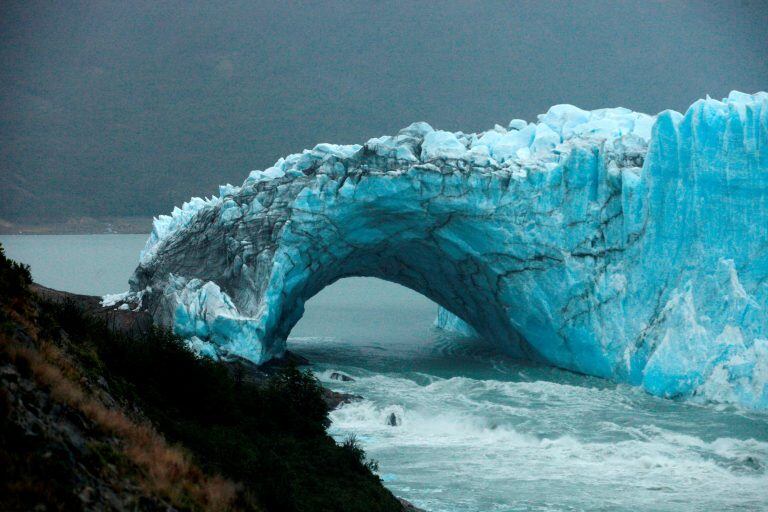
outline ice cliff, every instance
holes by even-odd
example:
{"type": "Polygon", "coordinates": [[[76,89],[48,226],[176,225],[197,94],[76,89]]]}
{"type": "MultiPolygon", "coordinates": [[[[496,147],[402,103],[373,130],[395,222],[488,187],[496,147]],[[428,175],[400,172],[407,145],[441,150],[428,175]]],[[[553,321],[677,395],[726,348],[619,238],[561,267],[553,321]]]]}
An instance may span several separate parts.
{"type": "Polygon", "coordinates": [[[405,285],[440,304],[439,324],[478,333],[511,353],[575,371],[638,385],[661,397],[690,396],[768,409],[768,94],[732,93],[725,100],[698,100],[684,115],[670,110],[653,117],[620,108],[585,111],[570,105],[556,105],[534,123],[517,120],[479,134],[451,133],[416,122],[395,135],[372,139],[362,145],[323,144],[280,160],[268,170],[251,172],[241,186],[223,186],[215,198],[192,200],[157,220],[131,282],[132,296],[201,352],[212,356],[234,354],[260,362],[281,354],[291,329],[302,315],[305,301],[334,281],[347,276],[373,276],[405,285]]]}

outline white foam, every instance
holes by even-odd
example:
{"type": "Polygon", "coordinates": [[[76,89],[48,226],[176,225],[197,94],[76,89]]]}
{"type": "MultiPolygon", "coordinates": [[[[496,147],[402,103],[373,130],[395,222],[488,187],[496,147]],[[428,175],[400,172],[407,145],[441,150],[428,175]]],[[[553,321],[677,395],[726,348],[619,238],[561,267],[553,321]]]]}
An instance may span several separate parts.
{"type": "MultiPolygon", "coordinates": [[[[731,506],[768,507],[768,441],[724,436],[706,440],[699,434],[675,431],[655,424],[632,423],[634,396],[625,389],[583,387],[547,381],[511,382],[454,377],[420,384],[401,375],[352,375],[357,380],[343,388],[372,398],[350,403],[331,413],[333,435],[342,436],[348,432],[356,433],[370,456],[380,461],[382,471],[388,474],[388,485],[397,491],[409,488],[408,497],[437,511],[446,505],[445,493],[455,496],[458,488],[481,489],[485,499],[503,500],[504,493],[519,497],[546,489],[559,505],[613,495],[622,497],[615,510],[658,510],[658,504],[667,500],[685,504],[672,506],[669,510],[727,509],[731,506]],[[601,410],[618,412],[616,420],[594,422],[591,429],[580,426],[570,429],[587,411],[601,410]],[[386,420],[393,412],[402,422],[391,427],[386,420]],[[421,475],[430,475],[440,483],[426,482],[421,475]]],[[[477,504],[457,507],[458,510],[478,510],[477,504]]],[[[327,380],[331,372],[321,372],[320,378],[327,380]]],[[[638,415],[639,423],[649,415],[638,415]]],[[[643,401],[653,399],[637,394],[643,401]]]]}

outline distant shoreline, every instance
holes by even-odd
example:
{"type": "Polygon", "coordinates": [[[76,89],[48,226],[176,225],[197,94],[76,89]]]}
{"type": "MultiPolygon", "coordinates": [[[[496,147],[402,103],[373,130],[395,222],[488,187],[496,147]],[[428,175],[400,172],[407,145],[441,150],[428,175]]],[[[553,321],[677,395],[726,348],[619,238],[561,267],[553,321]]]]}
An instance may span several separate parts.
{"type": "Polygon", "coordinates": [[[150,234],[152,226],[152,217],[84,217],[72,218],[59,221],[37,221],[33,220],[11,221],[0,219],[0,235],[47,235],[90,234],[150,234]]]}

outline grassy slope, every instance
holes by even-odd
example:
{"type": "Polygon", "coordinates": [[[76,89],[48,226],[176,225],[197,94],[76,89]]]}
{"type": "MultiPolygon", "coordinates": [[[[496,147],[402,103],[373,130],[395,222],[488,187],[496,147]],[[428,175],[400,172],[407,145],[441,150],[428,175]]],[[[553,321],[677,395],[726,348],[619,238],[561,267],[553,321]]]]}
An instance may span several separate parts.
{"type": "Polygon", "coordinates": [[[32,505],[37,502],[78,504],[87,508],[122,508],[121,504],[108,496],[111,487],[119,487],[125,508],[154,509],[170,504],[181,509],[313,511],[400,511],[403,506],[385,489],[354,442],[338,446],[326,433],[328,409],[322,399],[322,389],[312,375],[289,367],[260,386],[243,382],[218,363],[195,359],[172,334],[157,330],[137,340],[113,333],[103,323],[85,315],[72,304],[48,303],[28,292],[29,272],[0,255],[0,341],[0,364],[6,379],[0,400],[0,482],[0,504],[32,505]],[[48,404],[43,408],[80,414],[86,449],[73,452],[77,461],[52,468],[43,464],[49,451],[68,439],[64,420],[29,404],[37,400],[48,404]],[[21,411],[28,416],[40,413],[48,424],[41,435],[31,435],[23,424],[21,411]],[[27,442],[32,437],[45,443],[27,442]]]}

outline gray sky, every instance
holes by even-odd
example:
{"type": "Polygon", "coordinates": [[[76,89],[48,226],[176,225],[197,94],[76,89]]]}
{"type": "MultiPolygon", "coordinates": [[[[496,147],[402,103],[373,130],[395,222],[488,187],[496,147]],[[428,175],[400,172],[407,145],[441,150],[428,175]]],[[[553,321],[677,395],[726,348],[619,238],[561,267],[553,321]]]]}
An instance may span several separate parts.
{"type": "Polygon", "coordinates": [[[749,92],[768,89],[768,2],[748,0],[739,2],[473,2],[333,3],[229,2],[224,4],[179,2],[104,2],[78,3],[2,2],[0,15],[0,218],[88,215],[147,215],[166,212],[191,195],[211,195],[222,182],[240,183],[250,169],[267,167],[281,156],[321,142],[350,143],[393,132],[418,119],[448,130],[477,131],[520,117],[530,120],[553,104],[568,102],[584,108],[623,106],[653,114],[668,107],[680,110],[707,94],[720,98],[733,89],[749,92]]]}

